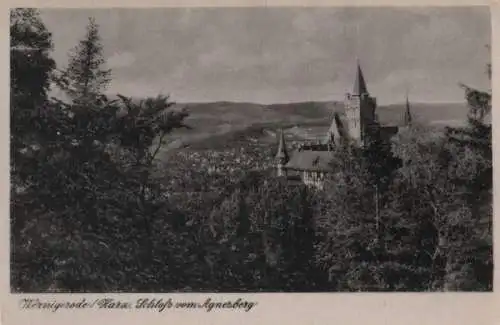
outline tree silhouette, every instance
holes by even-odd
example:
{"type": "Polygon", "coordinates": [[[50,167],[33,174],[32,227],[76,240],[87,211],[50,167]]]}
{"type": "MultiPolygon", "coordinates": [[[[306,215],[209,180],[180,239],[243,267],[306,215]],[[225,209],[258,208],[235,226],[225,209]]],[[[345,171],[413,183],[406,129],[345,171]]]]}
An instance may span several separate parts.
{"type": "Polygon", "coordinates": [[[99,31],[99,27],[94,18],[89,18],[85,36],[71,51],[68,67],[61,74],[58,79],[58,84],[68,95],[74,101],[82,104],[89,101],[95,101],[103,92],[109,84],[111,71],[104,68],[105,60],[103,56],[103,48],[99,31]]]}

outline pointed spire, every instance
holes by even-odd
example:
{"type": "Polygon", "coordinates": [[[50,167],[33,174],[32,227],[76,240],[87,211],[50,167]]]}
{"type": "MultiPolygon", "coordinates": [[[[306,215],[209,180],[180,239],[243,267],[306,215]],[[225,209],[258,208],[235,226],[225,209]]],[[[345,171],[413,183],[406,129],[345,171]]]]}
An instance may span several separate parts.
{"type": "Polygon", "coordinates": [[[359,59],[357,59],[357,68],[353,91],[352,95],[355,95],[359,96],[363,94],[368,93],[366,85],[362,71],[360,66],[359,59]]]}
{"type": "Polygon", "coordinates": [[[339,117],[337,112],[334,112],[333,116],[332,117],[332,121],[329,128],[326,136],[324,140],[324,143],[328,144],[335,145],[335,142],[339,140],[341,136],[339,129],[339,117]]]}
{"type": "Polygon", "coordinates": [[[410,126],[412,123],[412,117],[410,107],[409,99],[408,95],[408,91],[407,90],[406,97],[406,101],[404,117],[404,125],[406,126],[410,126]]]}
{"type": "Polygon", "coordinates": [[[276,155],[276,159],[285,162],[287,162],[289,158],[286,147],[284,134],[283,129],[280,130],[280,134],[279,145],[278,150],[276,155]]]}

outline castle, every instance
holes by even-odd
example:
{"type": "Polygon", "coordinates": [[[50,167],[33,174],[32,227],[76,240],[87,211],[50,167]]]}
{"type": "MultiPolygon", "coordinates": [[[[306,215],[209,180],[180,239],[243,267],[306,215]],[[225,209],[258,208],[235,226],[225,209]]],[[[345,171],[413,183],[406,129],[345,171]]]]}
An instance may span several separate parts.
{"type": "MultiPolygon", "coordinates": [[[[336,146],[347,143],[355,146],[362,147],[366,146],[368,142],[376,137],[387,140],[399,132],[400,126],[382,126],[377,119],[376,110],[377,105],[376,98],[370,96],[361,68],[358,62],[355,79],[352,93],[347,93],[344,102],[344,114],[334,113],[330,127],[324,139],[315,143],[302,145],[295,151],[289,155],[282,130],[280,135],[278,149],[275,159],[278,177],[286,177],[289,182],[303,183],[321,188],[326,174],[332,172],[330,164],[333,158],[333,150],[336,146]]],[[[403,127],[409,127],[413,122],[407,97],[403,127]]]]}

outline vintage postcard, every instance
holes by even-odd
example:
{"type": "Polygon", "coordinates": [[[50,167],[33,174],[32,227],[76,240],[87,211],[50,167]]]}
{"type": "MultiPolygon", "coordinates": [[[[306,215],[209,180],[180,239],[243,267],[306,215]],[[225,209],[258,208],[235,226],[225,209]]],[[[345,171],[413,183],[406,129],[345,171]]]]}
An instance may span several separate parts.
{"type": "Polygon", "coordinates": [[[324,6],[262,5],[102,7],[73,8],[36,6],[9,7],[9,106],[8,175],[9,218],[5,221],[7,288],[1,311],[2,324],[94,323],[231,324],[238,323],[365,324],[495,324],[493,221],[493,131],[494,47],[492,35],[495,5],[324,6]]]}

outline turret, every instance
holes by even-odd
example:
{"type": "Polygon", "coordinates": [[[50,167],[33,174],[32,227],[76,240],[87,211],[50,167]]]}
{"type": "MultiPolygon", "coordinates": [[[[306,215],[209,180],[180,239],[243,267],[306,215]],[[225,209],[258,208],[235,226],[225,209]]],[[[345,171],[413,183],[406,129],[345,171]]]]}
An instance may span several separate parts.
{"type": "Polygon", "coordinates": [[[341,127],[341,123],[339,115],[337,112],[334,112],[331,123],[325,138],[324,139],[324,143],[328,146],[328,150],[332,150],[336,145],[343,141],[342,136],[345,136],[340,133],[339,127],[340,128],[341,127]]]}
{"type": "Polygon", "coordinates": [[[286,169],[285,171],[284,166],[289,160],[289,156],[286,147],[285,139],[283,130],[281,128],[280,133],[279,144],[277,154],[276,153],[275,159],[277,167],[277,174],[278,176],[282,176],[286,175],[286,169]]]}
{"type": "Polygon", "coordinates": [[[353,92],[350,94],[353,96],[357,96],[361,97],[364,95],[368,95],[368,93],[365,80],[360,66],[359,61],[357,63],[357,68],[354,85],[353,88],[353,92]]]}
{"type": "Polygon", "coordinates": [[[412,123],[412,116],[410,108],[410,102],[409,104],[408,93],[406,96],[406,102],[404,116],[404,126],[411,127],[412,123]]]}

